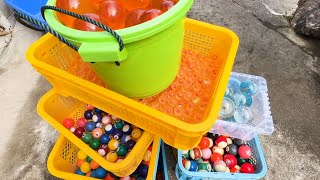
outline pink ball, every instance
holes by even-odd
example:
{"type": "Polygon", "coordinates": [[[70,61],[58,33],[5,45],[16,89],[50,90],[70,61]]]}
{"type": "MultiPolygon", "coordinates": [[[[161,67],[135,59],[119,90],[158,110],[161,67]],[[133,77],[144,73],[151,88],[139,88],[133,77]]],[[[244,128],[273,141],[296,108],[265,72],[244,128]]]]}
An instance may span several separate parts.
{"type": "Polygon", "coordinates": [[[253,154],[252,151],[252,150],[249,146],[243,145],[238,149],[238,154],[239,154],[241,158],[246,159],[250,158],[253,154]]]}
{"type": "Polygon", "coordinates": [[[208,148],[204,148],[206,149],[201,149],[202,154],[202,158],[205,160],[210,159],[212,153],[210,149],[208,148]]]}
{"type": "Polygon", "coordinates": [[[120,180],[130,180],[131,179],[130,176],[126,176],[128,177],[121,177],[120,180]]]}
{"type": "Polygon", "coordinates": [[[104,125],[111,124],[112,120],[112,118],[108,115],[107,115],[103,117],[102,120],[102,124],[104,125]]]}
{"type": "Polygon", "coordinates": [[[95,128],[92,132],[92,136],[97,139],[98,139],[102,136],[103,132],[104,131],[100,128],[95,128]]]}
{"type": "Polygon", "coordinates": [[[214,162],[214,170],[217,172],[225,172],[227,167],[224,161],[220,160],[218,160],[214,162]]]}
{"type": "Polygon", "coordinates": [[[87,122],[85,118],[79,118],[77,121],[77,126],[80,127],[85,127],[85,126],[87,122]]]}

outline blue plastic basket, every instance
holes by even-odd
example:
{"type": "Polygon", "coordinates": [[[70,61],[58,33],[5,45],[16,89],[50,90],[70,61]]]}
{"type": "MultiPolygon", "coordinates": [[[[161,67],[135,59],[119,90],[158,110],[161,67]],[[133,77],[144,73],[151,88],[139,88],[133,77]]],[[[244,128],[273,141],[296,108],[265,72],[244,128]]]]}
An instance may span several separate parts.
{"type": "MultiPolygon", "coordinates": [[[[46,4],[48,0],[27,0],[29,1],[23,0],[4,0],[5,3],[9,6],[16,11],[31,17],[43,23],[47,24],[45,20],[43,18],[41,14],[41,10],[40,10],[42,6],[46,5],[46,4]]],[[[34,28],[35,27],[39,29],[41,28],[33,24],[34,28]]]]}
{"type": "MultiPolygon", "coordinates": [[[[158,166],[157,171],[163,173],[163,178],[164,180],[168,180],[169,179],[168,172],[167,164],[166,159],[166,155],[165,146],[163,141],[161,141],[160,153],[159,155],[158,166]]],[[[155,175],[154,177],[156,177],[155,175]]]]}
{"type": "Polygon", "coordinates": [[[248,144],[253,150],[254,156],[255,157],[257,161],[256,165],[254,165],[255,169],[255,174],[237,173],[230,173],[212,172],[208,172],[204,173],[200,172],[192,172],[188,171],[183,167],[182,162],[182,151],[178,149],[178,163],[176,166],[176,171],[175,171],[177,179],[182,180],[204,180],[213,179],[215,180],[220,179],[218,180],[226,179],[230,180],[231,179],[260,179],[264,177],[266,175],[267,171],[267,165],[265,159],[258,137],[255,137],[255,138],[249,141],[248,144]]]}

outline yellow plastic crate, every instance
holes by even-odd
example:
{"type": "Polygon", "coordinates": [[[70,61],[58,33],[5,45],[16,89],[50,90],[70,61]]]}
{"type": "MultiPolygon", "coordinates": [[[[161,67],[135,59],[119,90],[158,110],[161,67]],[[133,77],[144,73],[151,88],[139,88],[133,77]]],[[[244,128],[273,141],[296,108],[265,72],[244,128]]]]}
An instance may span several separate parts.
{"type": "MultiPolygon", "coordinates": [[[[77,155],[79,148],[72,143],[63,136],[61,135],[57,141],[50,154],[48,158],[47,165],[49,171],[52,175],[62,179],[75,180],[98,180],[95,178],[88,177],[74,174],[78,167],[76,166],[77,160],[77,155]]],[[[150,180],[154,179],[157,168],[157,164],[159,152],[160,144],[160,138],[156,138],[153,142],[152,149],[152,153],[149,166],[148,174],[146,179],[150,180]]]]}
{"type": "Polygon", "coordinates": [[[214,90],[202,122],[194,124],[185,122],[170,115],[166,114],[112,91],[80,78],[67,72],[66,70],[77,53],[54,37],[49,34],[45,35],[31,46],[27,52],[27,58],[36,70],[43,74],[52,85],[57,92],[63,95],[75,97],[75,98],[111,113],[155,135],[160,137],[168,144],[179,149],[191,149],[197,145],[202,135],[210,130],[217,118],[236,54],[239,42],[237,35],[225,28],[213,25],[190,19],[185,19],[185,26],[184,48],[189,48],[209,56],[215,56],[218,58],[214,62],[219,67],[217,71],[217,80],[214,86],[214,90]]]}
{"type": "Polygon", "coordinates": [[[148,132],[144,131],[142,135],[132,150],[123,161],[115,163],[108,162],[105,158],[99,155],[98,153],[77,137],[70,131],[62,125],[63,120],[67,117],[71,117],[76,120],[81,117],[83,117],[83,113],[86,109],[86,104],[74,98],[70,97],[65,97],[58,94],[53,90],[51,90],[40,99],[37,109],[40,116],[56,129],[64,136],[68,139],[80,149],[87,153],[90,157],[100,164],[102,167],[120,177],[124,177],[129,175],[133,173],[143,159],[143,154],[145,154],[140,152],[145,152],[153,140],[156,137],[148,132]]]}

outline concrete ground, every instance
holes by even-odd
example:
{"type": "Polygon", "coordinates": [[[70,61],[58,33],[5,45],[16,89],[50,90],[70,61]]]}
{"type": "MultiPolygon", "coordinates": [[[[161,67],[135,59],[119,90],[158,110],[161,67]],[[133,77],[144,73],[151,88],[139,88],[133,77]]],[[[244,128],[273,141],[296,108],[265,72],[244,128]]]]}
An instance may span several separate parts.
{"type": "MultiPolygon", "coordinates": [[[[319,61],[320,53],[320,41],[298,36],[290,29],[287,20],[294,11],[296,7],[297,0],[285,0],[281,1],[271,0],[197,0],[188,15],[191,18],[210,23],[224,26],[236,32],[241,42],[239,48],[233,71],[262,76],[267,79],[272,113],[274,119],[275,131],[271,136],[260,136],[260,138],[268,165],[268,172],[265,179],[320,179],[320,137],[318,133],[320,129],[320,65],[319,61]]],[[[25,59],[25,51],[30,44],[39,38],[42,34],[28,29],[16,22],[13,34],[0,38],[0,45],[5,41],[10,41],[9,46],[0,46],[0,105],[2,109],[2,119],[0,129],[0,177],[6,177],[6,179],[56,179],[47,172],[46,165],[46,159],[58,135],[56,131],[39,118],[36,112],[37,100],[51,87],[48,82],[37,73],[33,69],[25,59]]],[[[174,172],[175,162],[169,147],[167,148],[170,179],[175,179],[174,172]]],[[[13,22],[10,12],[0,0],[0,10],[4,11],[13,22]]]]}

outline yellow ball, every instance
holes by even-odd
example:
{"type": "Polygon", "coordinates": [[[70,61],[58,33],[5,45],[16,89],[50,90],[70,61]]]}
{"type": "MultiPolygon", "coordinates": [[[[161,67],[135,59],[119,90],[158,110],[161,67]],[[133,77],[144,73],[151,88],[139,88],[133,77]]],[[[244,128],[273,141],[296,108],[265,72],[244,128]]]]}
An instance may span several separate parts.
{"type": "Polygon", "coordinates": [[[88,173],[91,169],[90,164],[88,162],[84,162],[81,166],[80,168],[81,172],[86,173],[88,173]]]}
{"type": "Polygon", "coordinates": [[[152,153],[150,150],[148,150],[144,153],[143,160],[147,162],[150,161],[152,153]]]}
{"type": "Polygon", "coordinates": [[[111,151],[107,154],[106,159],[107,161],[112,162],[116,162],[118,160],[118,156],[116,152],[115,151],[111,151]]]}
{"type": "Polygon", "coordinates": [[[77,155],[78,159],[84,160],[85,159],[88,157],[86,153],[85,153],[81,150],[79,150],[77,155]]]}
{"type": "Polygon", "coordinates": [[[116,140],[116,139],[112,139],[108,142],[108,146],[109,150],[112,150],[113,151],[118,149],[119,145],[119,141],[116,140]]]}
{"type": "Polygon", "coordinates": [[[131,134],[132,138],[136,140],[140,138],[142,135],[142,131],[138,128],[134,128],[136,129],[133,129],[131,134]]]}

